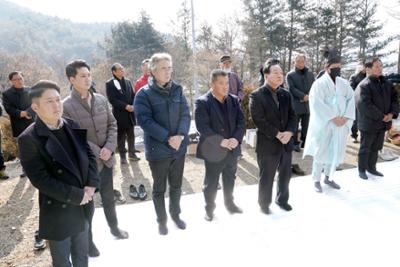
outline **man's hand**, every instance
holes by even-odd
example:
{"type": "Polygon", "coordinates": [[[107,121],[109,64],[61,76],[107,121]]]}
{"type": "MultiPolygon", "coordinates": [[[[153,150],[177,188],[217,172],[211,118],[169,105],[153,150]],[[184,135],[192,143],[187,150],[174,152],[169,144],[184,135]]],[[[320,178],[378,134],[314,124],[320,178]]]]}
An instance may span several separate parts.
{"type": "Polygon", "coordinates": [[[232,150],[232,149],[229,144],[229,139],[223,139],[220,144],[221,147],[226,148],[230,150],[232,150]]]}
{"type": "Polygon", "coordinates": [[[280,138],[278,138],[282,144],[287,144],[290,140],[293,135],[293,133],[288,131],[284,131],[286,132],[282,132],[280,136],[280,138]]]}
{"type": "Polygon", "coordinates": [[[229,139],[228,140],[228,145],[231,149],[231,150],[235,149],[238,145],[239,144],[238,140],[234,139],[236,138],[231,138],[229,139]]]}
{"type": "Polygon", "coordinates": [[[89,203],[92,199],[92,194],[91,196],[89,191],[88,193],[85,189],[84,191],[84,195],[82,200],[80,204],[81,205],[85,205],[89,203]]]}
{"type": "Polygon", "coordinates": [[[178,135],[174,136],[171,136],[168,140],[169,145],[174,149],[178,151],[181,144],[183,139],[182,136],[178,135]]]}
{"type": "Polygon", "coordinates": [[[21,111],[20,114],[20,118],[32,119],[30,118],[32,118],[27,111],[21,111]]]}
{"type": "Polygon", "coordinates": [[[125,109],[129,112],[133,112],[134,110],[134,109],[133,105],[126,105],[125,109]]]}
{"type": "Polygon", "coordinates": [[[383,119],[384,122],[389,122],[393,119],[393,115],[394,114],[390,113],[386,115],[385,115],[383,119]]]}
{"type": "Polygon", "coordinates": [[[107,148],[103,147],[100,151],[100,153],[99,158],[104,161],[106,161],[111,157],[112,153],[112,151],[107,148]]]}
{"type": "Polygon", "coordinates": [[[305,102],[308,102],[309,100],[309,96],[307,95],[306,94],[303,98],[304,103],[305,102]]]}
{"type": "Polygon", "coordinates": [[[338,127],[340,127],[344,125],[344,123],[345,125],[348,119],[343,117],[334,117],[336,118],[332,119],[332,122],[338,127]]]}
{"type": "Polygon", "coordinates": [[[85,192],[89,194],[89,196],[93,197],[93,196],[95,192],[96,187],[95,189],[95,187],[85,186],[84,189],[85,192]]]}

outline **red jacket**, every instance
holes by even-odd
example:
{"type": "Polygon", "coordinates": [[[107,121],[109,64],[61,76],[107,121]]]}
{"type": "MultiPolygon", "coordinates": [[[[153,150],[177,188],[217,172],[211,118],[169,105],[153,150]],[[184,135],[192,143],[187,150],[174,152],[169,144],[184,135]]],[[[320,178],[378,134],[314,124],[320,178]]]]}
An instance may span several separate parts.
{"type": "Polygon", "coordinates": [[[136,82],[134,88],[136,94],[143,86],[147,85],[148,81],[148,79],[150,75],[144,75],[140,77],[136,82]]]}

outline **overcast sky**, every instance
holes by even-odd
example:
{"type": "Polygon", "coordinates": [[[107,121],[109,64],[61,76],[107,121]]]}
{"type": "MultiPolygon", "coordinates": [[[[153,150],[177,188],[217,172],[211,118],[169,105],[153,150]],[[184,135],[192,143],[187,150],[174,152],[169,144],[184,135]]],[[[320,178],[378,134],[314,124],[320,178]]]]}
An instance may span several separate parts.
{"type": "MultiPolygon", "coordinates": [[[[136,21],[142,9],[150,15],[156,29],[162,32],[171,32],[172,20],[176,19],[176,15],[182,4],[183,0],[79,0],[7,0],[44,14],[69,19],[76,22],[116,22],[126,20],[131,20],[136,21]]],[[[215,30],[219,20],[224,16],[244,16],[242,0],[193,0],[194,2],[196,20],[197,26],[205,21],[214,26],[215,30]]],[[[385,27],[385,32],[392,34],[400,32],[400,20],[395,20],[388,14],[388,10],[397,11],[400,15],[400,7],[397,0],[386,0],[384,1],[377,1],[379,4],[379,12],[377,18],[387,23],[387,27],[385,27]]],[[[190,0],[187,1],[190,7],[190,0]]]]}

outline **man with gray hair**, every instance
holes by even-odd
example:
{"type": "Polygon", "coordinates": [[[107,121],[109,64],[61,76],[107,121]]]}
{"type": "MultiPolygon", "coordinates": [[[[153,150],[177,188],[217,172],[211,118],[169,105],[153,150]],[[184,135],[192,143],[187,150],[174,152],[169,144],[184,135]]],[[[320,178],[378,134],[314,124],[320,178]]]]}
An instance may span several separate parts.
{"type": "Polygon", "coordinates": [[[294,137],[294,150],[298,152],[300,151],[300,147],[304,148],[305,141],[309,122],[310,115],[309,104],[309,92],[314,81],[314,75],[308,69],[305,65],[305,60],[306,58],[304,54],[298,54],[295,58],[295,68],[287,74],[286,79],[289,91],[292,97],[292,105],[298,121],[298,123],[301,123],[301,131],[300,142],[298,139],[298,133],[297,135],[298,127],[294,137]]]}
{"type": "Polygon", "coordinates": [[[135,97],[134,106],[137,115],[138,123],[142,128],[144,132],[145,156],[149,163],[153,178],[153,200],[157,216],[157,220],[159,225],[159,232],[162,236],[168,234],[167,221],[167,217],[164,197],[166,189],[167,181],[169,182],[169,212],[177,227],[182,230],[186,228],[186,223],[180,219],[180,198],[186,150],[189,142],[188,135],[190,124],[190,117],[189,108],[181,86],[176,83],[171,79],[172,75],[172,60],[170,55],[165,53],[157,53],[151,57],[149,65],[150,65],[151,77],[148,84],[141,89],[135,97]]]}

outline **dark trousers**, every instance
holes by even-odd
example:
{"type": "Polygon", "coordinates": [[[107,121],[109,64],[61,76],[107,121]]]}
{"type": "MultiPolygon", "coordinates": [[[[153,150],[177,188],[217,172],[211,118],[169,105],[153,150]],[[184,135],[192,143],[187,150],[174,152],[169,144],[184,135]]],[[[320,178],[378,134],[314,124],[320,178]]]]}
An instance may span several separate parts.
{"type": "Polygon", "coordinates": [[[217,187],[220,175],[222,174],[223,189],[224,199],[225,206],[229,207],[229,206],[233,205],[233,193],[237,167],[237,158],[231,151],[222,161],[216,162],[210,162],[205,160],[205,176],[203,186],[203,191],[205,199],[206,204],[205,208],[207,212],[213,212],[216,206],[215,201],[217,194],[217,187]]]}
{"type": "Polygon", "coordinates": [[[382,149],[384,140],[385,131],[372,132],[360,131],[361,134],[360,147],[358,155],[358,167],[359,171],[376,170],[376,165],[378,157],[378,151],[382,149]]]}
{"type": "Polygon", "coordinates": [[[86,229],[78,234],[71,236],[61,241],[49,240],[49,246],[52,259],[53,263],[53,267],[71,267],[70,256],[72,260],[72,265],[75,267],[88,267],[88,225],[86,225],[86,229]]]}
{"type": "MultiPolygon", "coordinates": [[[[104,213],[108,224],[110,228],[117,228],[118,224],[114,199],[113,184],[113,169],[103,166],[103,169],[99,172],[100,180],[100,188],[99,190],[102,202],[104,213]]],[[[89,232],[88,236],[89,238],[89,242],[93,242],[92,229],[92,216],[90,216],[89,232]]]]}
{"type": "Polygon", "coordinates": [[[153,190],[152,195],[158,223],[165,224],[167,220],[167,217],[165,205],[165,200],[164,196],[166,191],[167,180],[169,184],[169,212],[172,217],[180,216],[179,215],[181,211],[180,206],[181,189],[185,159],[185,155],[181,156],[181,157],[174,159],[173,158],[156,161],[149,161],[149,165],[152,173],[153,181],[153,190]]]}
{"type": "Polygon", "coordinates": [[[357,116],[357,112],[356,110],[355,116],[355,120],[353,122],[351,129],[351,136],[353,139],[357,139],[358,137],[358,124],[357,120],[358,114],[357,116]]]}
{"type": "Polygon", "coordinates": [[[257,159],[260,172],[259,189],[258,201],[261,208],[266,208],[270,205],[272,198],[272,192],[274,179],[277,168],[279,173],[278,175],[277,190],[276,202],[279,204],[287,204],[289,197],[289,183],[291,176],[291,166],[292,156],[291,152],[282,151],[279,155],[261,155],[257,154],[257,159]]]}
{"type": "Polygon", "coordinates": [[[126,157],[126,152],[128,151],[129,155],[131,155],[135,154],[135,142],[134,127],[130,127],[132,128],[118,128],[117,133],[117,137],[118,151],[120,155],[121,159],[126,157]],[[128,141],[128,150],[127,150],[125,146],[126,140],[128,141]]]}
{"type": "Polygon", "coordinates": [[[304,145],[306,139],[309,122],[310,114],[298,114],[297,117],[298,124],[302,125],[301,126],[301,131],[300,142],[298,139],[298,126],[296,129],[295,137],[294,141],[295,145],[299,145],[301,141],[304,145]]]}

